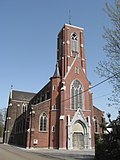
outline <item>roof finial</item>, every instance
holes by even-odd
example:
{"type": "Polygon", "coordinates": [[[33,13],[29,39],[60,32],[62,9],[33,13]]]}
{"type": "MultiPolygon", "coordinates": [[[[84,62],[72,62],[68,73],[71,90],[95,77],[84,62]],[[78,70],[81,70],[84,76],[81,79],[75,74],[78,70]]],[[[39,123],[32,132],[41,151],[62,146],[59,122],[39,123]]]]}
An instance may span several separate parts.
{"type": "Polygon", "coordinates": [[[11,91],[13,89],[13,85],[11,85],[11,91]]]}
{"type": "Polygon", "coordinates": [[[71,10],[69,8],[69,23],[71,26],[71,10]]]}
{"type": "Polygon", "coordinates": [[[10,97],[12,100],[12,95],[13,85],[11,85],[10,93],[10,97]]]}

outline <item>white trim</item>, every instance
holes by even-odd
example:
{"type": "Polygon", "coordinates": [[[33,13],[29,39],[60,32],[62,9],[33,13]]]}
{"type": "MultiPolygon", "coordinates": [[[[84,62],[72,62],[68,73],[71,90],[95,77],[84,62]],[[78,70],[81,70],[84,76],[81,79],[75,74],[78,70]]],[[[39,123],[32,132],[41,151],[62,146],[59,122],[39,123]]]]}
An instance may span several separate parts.
{"type": "Polygon", "coordinates": [[[82,48],[85,46],[82,44],[79,46],[82,48]]]}
{"type": "Polygon", "coordinates": [[[62,120],[64,120],[64,115],[61,115],[59,119],[62,120]]]}
{"type": "Polygon", "coordinates": [[[78,57],[76,56],[73,61],[71,65],[70,67],[69,65],[69,71],[68,71],[63,79],[65,80],[67,77],[71,69],[75,62],[78,57]]]}
{"type": "Polygon", "coordinates": [[[29,103],[29,101],[21,100],[12,100],[12,102],[18,102],[29,103]]]}
{"type": "Polygon", "coordinates": [[[74,125],[77,121],[80,122],[83,127],[84,131],[84,148],[91,148],[91,128],[86,121],[86,119],[81,109],[79,108],[75,113],[75,115],[73,117],[71,122],[69,122],[70,117],[69,115],[67,116],[68,120],[68,125],[69,123],[68,128],[68,149],[73,149],[73,145],[72,140],[73,142],[72,136],[74,132],[73,131],[73,127],[74,125]]]}
{"type": "Polygon", "coordinates": [[[7,106],[11,107],[12,105],[12,103],[11,103],[7,106]]]}
{"type": "Polygon", "coordinates": [[[67,24],[64,25],[66,26],[73,27],[79,29],[84,30],[84,28],[78,27],[73,25],[67,24]]]}
{"type": "Polygon", "coordinates": [[[54,133],[55,131],[55,125],[53,125],[51,129],[51,132],[54,133]]]}
{"type": "Polygon", "coordinates": [[[66,44],[68,44],[69,46],[70,42],[69,39],[68,41],[67,39],[66,44]]]}
{"type": "Polygon", "coordinates": [[[7,120],[10,120],[11,118],[12,117],[7,117],[7,120]]]}
{"type": "Polygon", "coordinates": [[[65,91],[66,90],[66,86],[64,86],[60,89],[63,90],[65,91]]]}

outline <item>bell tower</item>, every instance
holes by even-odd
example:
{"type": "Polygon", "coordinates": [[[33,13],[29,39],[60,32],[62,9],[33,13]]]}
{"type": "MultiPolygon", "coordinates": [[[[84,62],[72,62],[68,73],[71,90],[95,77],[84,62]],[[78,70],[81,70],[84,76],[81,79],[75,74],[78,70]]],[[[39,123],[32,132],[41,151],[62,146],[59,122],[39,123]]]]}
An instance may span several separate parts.
{"type": "Polygon", "coordinates": [[[84,50],[84,29],[79,27],[74,26],[69,24],[65,24],[61,30],[58,35],[57,46],[57,61],[59,66],[61,77],[64,78],[64,77],[69,70],[73,62],[76,57],[79,58],[80,65],[79,66],[84,72],[86,75],[86,62],[84,50]]]}

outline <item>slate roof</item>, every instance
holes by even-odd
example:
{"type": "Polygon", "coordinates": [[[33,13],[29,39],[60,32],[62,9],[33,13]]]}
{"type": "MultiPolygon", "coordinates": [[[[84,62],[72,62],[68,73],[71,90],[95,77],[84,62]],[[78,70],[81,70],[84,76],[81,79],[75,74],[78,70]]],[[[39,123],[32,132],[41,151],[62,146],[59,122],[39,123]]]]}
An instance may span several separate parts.
{"type": "Polygon", "coordinates": [[[37,94],[33,93],[27,92],[22,91],[12,90],[12,100],[17,100],[24,101],[28,101],[28,102],[37,94]]]}
{"type": "Polygon", "coordinates": [[[60,77],[59,67],[58,66],[58,62],[56,65],[55,71],[53,77],[60,77]]]}

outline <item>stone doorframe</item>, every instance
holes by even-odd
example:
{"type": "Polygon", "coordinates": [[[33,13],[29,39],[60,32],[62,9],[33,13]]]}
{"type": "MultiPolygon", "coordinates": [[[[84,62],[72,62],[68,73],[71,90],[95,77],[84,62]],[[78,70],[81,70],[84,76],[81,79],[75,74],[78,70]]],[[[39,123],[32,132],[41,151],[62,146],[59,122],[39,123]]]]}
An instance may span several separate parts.
{"type": "Polygon", "coordinates": [[[73,139],[72,140],[73,136],[74,131],[73,133],[73,127],[76,122],[78,122],[82,125],[84,132],[84,148],[91,148],[91,128],[90,123],[87,123],[86,118],[85,118],[83,113],[79,107],[75,114],[71,122],[70,119],[70,115],[67,116],[68,120],[68,125],[67,123],[68,131],[67,129],[68,133],[67,132],[68,136],[68,149],[73,149],[72,143],[73,139]]]}

